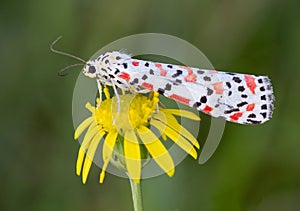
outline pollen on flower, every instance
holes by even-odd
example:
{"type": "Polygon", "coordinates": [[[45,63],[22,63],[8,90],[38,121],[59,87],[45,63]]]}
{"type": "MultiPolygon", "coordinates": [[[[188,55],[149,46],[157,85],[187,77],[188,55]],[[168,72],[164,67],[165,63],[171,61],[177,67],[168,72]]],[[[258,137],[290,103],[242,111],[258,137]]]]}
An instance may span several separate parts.
{"type": "Polygon", "coordinates": [[[173,115],[177,115],[194,120],[199,120],[199,117],[191,112],[174,109],[166,109],[158,108],[159,94],[153,91],[148,97],[141,94],[128,94],[120,95],[120,110],[118,113],[118,103],[115,97],[110,98],[107,87],[104,91],[106,98],[103,102],[97,101],[98,106],[93,106],[88,102],[85,107],[91,112],[91,116],[86,119],[79,125],[75,131],[74,138],[78,139],[82,133],[86,130],[84,137],[79,150],[76,168],[77,175],[82,175],[82,180],[85,184],[93,160],[99,144],[103,142],[102,154],[103,164],[100,176],[100,183],[104,181],[105,172],[109,162],[114,163],[112,157],[121,153],[124,159],[118,159],[122,164],[126,170],[129,177],[137,183],[141,180],[142,162],[144,151],[152,158],[167,175],[171,176],[175,173],[175,168],[173,160],[167,149],[162,142],[162,140],[167,140],[167,137],[189,154],[196,159],[197,155],[195,148],[199,148],[199,144],[195,137],[184,128],[180,124],[173,115]],[[160,132],[159,136],[150,129],[155,128],[160,132]],[[121,145],[122,150],[118,151],[121,145]]]}

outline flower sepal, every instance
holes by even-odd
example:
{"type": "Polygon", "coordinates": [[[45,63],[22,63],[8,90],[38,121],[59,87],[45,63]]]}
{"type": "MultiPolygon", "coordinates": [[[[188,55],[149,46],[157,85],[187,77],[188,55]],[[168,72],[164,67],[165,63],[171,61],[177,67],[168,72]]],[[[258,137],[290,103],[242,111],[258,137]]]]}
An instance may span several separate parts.
{"type": "MultiPolygon", "coordinates": [[[[124,150],[124,137],[120,135],[118,135],[118,137],[116,141],[113,153],[110,159],[110,163],[121,171],[123,172],[135,182],[139,182],[139,178],[134,178],[130,173],[128,170],[126,163],[126,159],[124,150]]],[[[140,160],[135,160],[138,162],[140,161],[141,163],[141,168],[145,167],[149,162],[151,159],[151,158],[146,148],[143,144],[139,144],[138,146],[140,150],[140,160]]],[[[127,159],[131,159],[129,158],[128,158],[127,159]]]]}

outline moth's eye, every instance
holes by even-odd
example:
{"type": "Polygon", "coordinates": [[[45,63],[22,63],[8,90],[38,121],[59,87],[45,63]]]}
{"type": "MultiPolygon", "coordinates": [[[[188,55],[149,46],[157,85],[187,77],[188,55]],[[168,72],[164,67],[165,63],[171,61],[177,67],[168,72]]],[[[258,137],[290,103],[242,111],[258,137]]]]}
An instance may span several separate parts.
{"type": "Polygon", "coordinates": [[[91,65],[90,67],[89,65],[89,73],[95,73],[96,72],[96,68],[95,67],[91,65]]]}

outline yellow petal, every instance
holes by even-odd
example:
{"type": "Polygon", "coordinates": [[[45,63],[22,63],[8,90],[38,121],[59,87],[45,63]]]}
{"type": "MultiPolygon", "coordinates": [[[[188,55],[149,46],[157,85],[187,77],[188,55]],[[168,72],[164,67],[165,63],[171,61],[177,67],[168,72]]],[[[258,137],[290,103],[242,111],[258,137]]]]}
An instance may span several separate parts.
{"type": "Polygon", "coordinates": [[[166,141],[167,140],[167,136],[163,131],[161,134],[163,140],[166,141]]]}
{"type": "Polygon", "coordinates": [[[174,164],[172,159],[170,155],[165,147],[155,135],[152,131],[147,128],[147,127],[142,126],[137,129],[140,138],[146,147],[149,153],[156,162],[162,169],[164,171],[170,176],[173,176],[174,172],[174,164]]]}
{"type": "MultiPolygon", "coordinates": [[[[102,170],[100,174],[100,180],[99,178],[100,183],[103,183],[105,175],[105,170],[102,169],[102,170]]],[[[106,168],[106,167],[105,166],[105,168],[106,168]]]]}
{"type": "Polygon", "coordinates": [[[197,153],[193,146],[194,145],[191,145],[189,141],[184,138],[177,132],[169,127],[165,125],[161,122],[157,120],[153,119],[152,119],[150,124],[157,128],[162,134],[163,132],[180,147],[189,154],[195,159],[197,158],[197,153]],[[163,129],[164,128],[166,129],[163,129]]]}
{"type": "Polygon", "coordinates": [[[77,138],[78,140],[78,138],[87,127],[93,122],[94,118],[92,115],[91,117],[90,117],[86,119],[79,125],[75,131],[74,136],[75,141],[77,138]]]}
{"type": "Polygon", "coordinates": [[[92,162],[91,158],[90,160],[89,157],[86,156],[85,158],[83,170],[82,175],[82,183],[85,184],[87,179],[87,178],[92,162]]]}
{"type": "Polygon", "coordinates": [[[173,114],[177,116],[183,117],[198,121],[200,120],[200,117],[197,115],[189,111],[176,109],[164,109],[161,111],[173,114]]]}
{"type": "Polygon", "coordinates": [[[88,130],[87,131],[81,144],[82,147],[85,152],[88,147],[93,137],[98,133],[99,133],[99,129],[98,128],[96,125],[97,124],[92,123],[88,130]]]}
{"type": "Polygon", "coordinates": [[[186,138],[198,149],[200,148],[200,146],[196,138],[186,129],[179,124],[176,119],[172,114],[165,113],[165,116],[164,116],[161,114],[157,114],[156,113],[155,118],[172,128],[172,129],[176,131],[186,138]]]}
{"type": "Polygon", "coordinates": [[[100,133],[99,131],[93,138],[89,147],[85,158],[83,170],[82,175],[82,181],[85,185],[87,179],[88,173],[89,173],[92,162],[93,159],[97,148],[104,134],[104,132],[100,133]]]}
{"type": "Polygon", "coordinates": [[[104,142],[102,154],[103,156],[103,162],[104,162],[100,176],[100,183],[103,183],[104,178],[106,169],[113,152],[114,147],[118,134],[117,130],[112,130],[114,131],[110,131],[106,137],[104,142]]]}
{"type": "Polygon", "coordinates": [[[81,172],[84,156],[85,156],[85,151],[81,148],[83,147],[80,147],[78,153],[76,165],[76,173],[79,177],[81,172]]]}
{"type": "Polygon", "coordinates": [[[76,167],[76,174],[79,175],[80,175],[81,169],[82,169],[83,159],[86,151],[90,145],[91,142],[93,137],[98,133],[104,133],[103,131],[99,131],[95,123],[92,123],[87,132],[81,144],[78,154],[77,162],[76,167]]]}
{"type": "Polygon", "coordinates": [[[92,106],[88,101],[85,106],[92,114],[94,114],[95,108],[96,107],[92,106]]]}
{"type": "Polygon", "coordinates": [[[132,130],[128,130],[125,134],[124,141],[124,150],[126,166],[130,178],[136,181],[136,183],[139,183],[141,172],[141,159],[139,143],[135,134],[132,130]]]}

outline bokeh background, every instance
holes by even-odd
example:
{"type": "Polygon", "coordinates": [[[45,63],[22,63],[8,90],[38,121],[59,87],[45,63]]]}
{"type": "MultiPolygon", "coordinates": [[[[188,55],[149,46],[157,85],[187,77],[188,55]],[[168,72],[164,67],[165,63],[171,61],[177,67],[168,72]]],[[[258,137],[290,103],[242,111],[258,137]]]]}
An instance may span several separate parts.
{"type": "MultiPolygon", "coordinates": [[[[0,168],[0,210],[133,210],[129,182],[125,179],[108,174],[103,185],[98,184],[100,168],[93,166],[86,185],[81,184],[81,178],[75,175],[75,163],[79,144],[73,140],[73,132],[71,104],[73,90],[80,68],[70,70],[67,77],[57,77],[57,70],[75,61],[55,54],[49,51],[49,44],[59,35],[65,36],[58,47],[87,59],[103,46],[119,38],[138,33],[153,32],[170,34],[186,40],[203,51],[217,69],[237,72],[269,75],[273,82],[276,99],[276,108],[273,119],[264,125],[256,126],[243,126],[235,124],[227,124],[224,136],[216,152],[210,160],[203,165],[188,157],[178,166],[174,178],[169,178],[165,175],[143,181],[142,187],[145,210],[206,210],[298,210],[300,198],[300,172],[299,89],[300,67],[299,63],[300,47],[300,5],[298,0],[282,1],[278,0],[214,1],[137,1],[90,1],[55,0],[51,1],[35,0],[20,1],[0,0],[0,53],[1,83],[0,168]]],[[[200,141],[205,140],[210,118],[202,114],[203,121],[200,130],[200,141]]]]}

